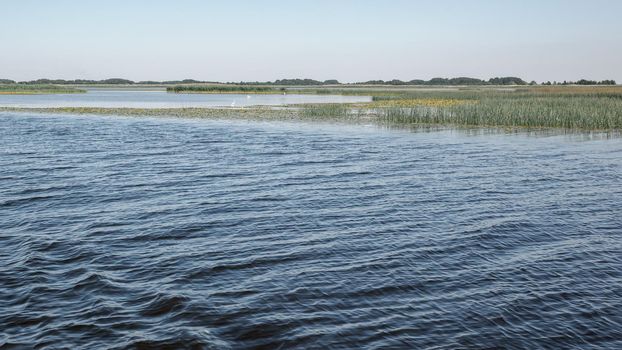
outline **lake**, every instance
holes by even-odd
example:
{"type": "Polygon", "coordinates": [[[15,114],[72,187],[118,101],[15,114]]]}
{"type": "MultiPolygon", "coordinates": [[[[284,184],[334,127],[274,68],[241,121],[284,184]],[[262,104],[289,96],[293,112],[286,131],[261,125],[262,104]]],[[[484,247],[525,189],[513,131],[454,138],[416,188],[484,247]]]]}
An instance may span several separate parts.
{"type": "MultiPolygon", "coordinates": [[[[454,349],[461,348],[622,349],[622,139],[592,134],[577,135],[488,132],[481,130],[393,130],[374,126],[275,122],[104,117],[0,112],[0,348],[152,348],[275,349],[279,348],[454,349]]],[[[214,95],[169,95],[146,92],[130,102],[142,107],[214,102],[214,95]]],[[[71,96],[74,102],[119,104],[123,94],[99,92],[100,100],[89,94],[71,96]]],[[[64,96],[36,96],[45,105],[65,103],[64,96]]],[[[251,99],[280,99],[254,94],[251,99]]]]}
{"type": "Polygon", "coordinates": [[[12,95],[0,95],[0,107],[25,107],[32,108],[65,107],[138,108],[162,108],[234,107],[255,106],[259,105],[274,106],[289,104],[316,103],[343,103],[366,102],[372,101],[370,96],[363,96],[322,95],[302,94],[248,94],[184,94],[168,93],[162,90],[125,90],[87,89],[87,93],[71,94],[12,95]]]}

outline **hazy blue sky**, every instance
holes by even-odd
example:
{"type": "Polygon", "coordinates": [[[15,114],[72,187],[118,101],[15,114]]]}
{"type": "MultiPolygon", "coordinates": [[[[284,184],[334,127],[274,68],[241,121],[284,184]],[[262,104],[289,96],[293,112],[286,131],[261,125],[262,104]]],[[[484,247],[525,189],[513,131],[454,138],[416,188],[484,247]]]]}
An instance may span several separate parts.
{"type": "Polygon", "coordinates": [[[288,77],[306,77],[325,80],[333,78],[348,82],[375,79],[403,79],[464,76],[484,78],[495,76],[520,76],[527,80],[612,79],[622,82],[622,0],[499,0],[371,1],[353,0],[311,1],[275,0],[271,1],[117,0],[0,0],[0,78],[23,80],[39,78],[94,79],[121,77],[136,80],[167,80],[189,78],[224,81],[255,80],[271,80],[288,77]]]}

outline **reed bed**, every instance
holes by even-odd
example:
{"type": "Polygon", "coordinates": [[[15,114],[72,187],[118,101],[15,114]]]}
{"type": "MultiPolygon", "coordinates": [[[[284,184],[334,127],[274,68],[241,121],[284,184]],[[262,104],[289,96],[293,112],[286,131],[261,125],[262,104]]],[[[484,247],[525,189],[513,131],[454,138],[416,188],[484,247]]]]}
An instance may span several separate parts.
{"type": "Polygon", "coordinates": [[[366,106],[375,108],[382,107],[398,107],[402,108],[415,107],[446,107],[470,103],[477,103],[477,100],[460,99],[450,98],[416,98],[412,99],[398,99],[376,100],[366,106]]]}
{"type": "Polygon", "coordinates": [[[78,93],[82,93],[86,92],[85,90],[73,88],[72,87],[55,85],[49,84],[0,84],[0,94],[57,94],[78,93]]]}
{"type": "Polygon", "coordinates": [[[372,93],[372,101],[413,100],[477,100],[490,93],[486,91],[456,90],[440,90],[436,91],[426,90],[407,90],[400,92],[372,93]]]}
{"type": "Polygon", "coordinates": [[[339,117],[347,117],[352,114],[352,109],[348,105],[342,104],[316,104],[312,105],[302,105],[300,109],[300,115],[305,118],[322,118],[326,117],[330,118],[339,117]]]}
{"type": "Polygon", "coordinates": [[[432,124],[445,124],[479,126],[500,126],[538,128],[547,127],[571,129],[604,130],[622,129],[622,99],[606,97],[538,97],[536,98],[484,98],[475,103],[468,103],[442,107],[422,107],[404,108],[394,107],[382,109],[377,111],[380,118],[390,122],[413,124],[419,123],[432,124]]]}
{"type": "Polygon", "coordinates": [[[213,85],[177,85],[179,86],[167,87],[167,92],[180,93],[213,93],[217,94],[226,93],[278,93],[283,91],[272,87],[258,86],[235,86],[213,85]]]}
{"type": "Polygon", "coordinates": [[[167,92],[174,93],[189,93],[222,94],[308,94],[327,95],[331,94],[340,95],[348,94],[363,95],[363,93],[357,92],[350,92],[346,89],[307,88],[291,88],[272,86],[252,86],[234,85],[230,86],[224,85],[177,85],[179,86],[167,87],[167,92]]]}
{"type": "Polygon", "coordinates": [[[414,89],[399,91],[386,91],[382,94],[373,95],[373,102],[366,104],[357,104],[358,112],[367,115],[375,115],[379,120],[403,124],[444,124],[472,126],[486,126],[577,129],[586,130],[622,130],[622,87],[616,86],[566,86],[548,87],[509,88],[491,88],[440,89],[436,90],[414,89]]]}

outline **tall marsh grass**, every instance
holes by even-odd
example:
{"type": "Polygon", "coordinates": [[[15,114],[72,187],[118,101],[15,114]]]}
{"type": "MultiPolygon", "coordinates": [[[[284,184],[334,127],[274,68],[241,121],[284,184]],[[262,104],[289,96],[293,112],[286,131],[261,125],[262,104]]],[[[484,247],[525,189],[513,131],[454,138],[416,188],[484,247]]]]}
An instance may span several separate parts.
{"type": "Polygon", "coordinates": [[[82,93],[87,91],[78,89],[66,86],[62,86],[49,84],[0,84],[0,94],[38,94],[61,93],[82,93]]]}
{"type": "Polygon", "coordinates": [[[272,87],[258,86],[236,86],[214,85],[177,85],[179,86],[167,87],[167,92],[180,93],[278,93],[283,91],[283,89],[277,89],[272,87]]]}
{"type": "Polygon", "coordinates": [[[441,107],[421,107],[405,108],[395,107],[378,110],[380,118],[390,122],[402,123],[448,124],[476,126],[500,126],[537,128],[542,127],[550,127],[572,129],[607,130],[616,129],[622,129],[622,99],[615,97],[536,97],[482,98],[476,103],[459,104],[441,107]]]}
{"type": "Polygon", "coordinates": [[[622,130],[622,87],[585,87],[566,86],[560,87],[496,88],[492,87],[457,89],[418,89],[367,91],[372,94],[372,102],[346,105],[315,105],[303,106],[301,115],[312,117],[350,118],[363,116],[391,123],[408,124],[432,124],[477,126],[580,129],[585,130],[622,130]]]}
{"type": "Polygon", "coordinates": [[[353,111],[346,105],[342,104],[316,104],[312,105],[303,105],[300,110],[300,115],[305,118],[317,119],[320,118],[346,118],[352,115],[353,111]]]}

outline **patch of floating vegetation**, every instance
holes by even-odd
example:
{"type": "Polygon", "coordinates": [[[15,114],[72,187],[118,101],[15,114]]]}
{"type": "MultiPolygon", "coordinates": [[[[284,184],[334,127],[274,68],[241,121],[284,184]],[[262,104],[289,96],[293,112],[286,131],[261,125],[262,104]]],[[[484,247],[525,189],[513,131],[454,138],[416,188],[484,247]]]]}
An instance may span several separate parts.
{"type": "Polygon", "coordinates": [[[202,118],[228,118],[237,116],[244,117],[278,117],[288,115],[290,111],[283,109],[279,110],[266,107],[238,108],[114,108],[92,107],[62,107],[40,108],[0,107],[0,111],[26,112],[64,114],[89,115],[139,116],[156,117],[202,118]]]}

